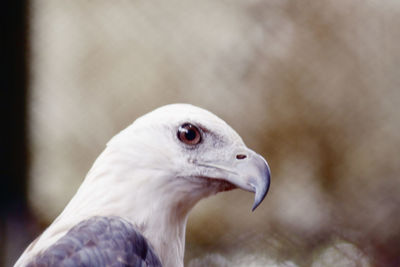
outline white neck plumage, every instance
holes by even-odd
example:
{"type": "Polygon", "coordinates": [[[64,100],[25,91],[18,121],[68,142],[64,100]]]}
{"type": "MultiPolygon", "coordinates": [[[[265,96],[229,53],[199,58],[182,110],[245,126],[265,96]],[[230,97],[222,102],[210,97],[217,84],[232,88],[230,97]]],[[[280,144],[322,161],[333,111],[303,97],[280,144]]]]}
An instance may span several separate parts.
{"type": "Polygon", "coordinates": [[[131,222],[148,240],[165,267],[178,267],[183,266],[183,261],[185,245],[185,232],[188,213],[198,200],[210,194],[218,192],[204,187],[204,185],[190,181],[182,177],[175,177],[165,171],[165,168],[141,168],[141,163],[135,162],[131,158],[130,162],[126,162],[127,157],[119,151],[114,153],[111,149],[106,149],[96,161],[78,191],[61,214],[41,236],[29,253],[33,255],[45,249],[61,237],[78,222],[94,216],[119,216],[131,222]]]}

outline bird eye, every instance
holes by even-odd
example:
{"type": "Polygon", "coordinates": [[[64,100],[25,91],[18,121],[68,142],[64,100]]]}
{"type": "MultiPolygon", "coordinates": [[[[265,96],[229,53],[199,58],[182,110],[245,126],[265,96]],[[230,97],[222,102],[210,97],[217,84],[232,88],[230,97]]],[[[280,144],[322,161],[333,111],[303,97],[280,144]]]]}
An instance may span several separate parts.
{"type": "Polygon", "coordinates": [[[184,123],[186,124],[181,125],[178,130],[178,136],[179,140],[186,144],[191,145],[195,145],[201,142],[201,134],[198,128],[195,126],[189,123],[184,123]]]}

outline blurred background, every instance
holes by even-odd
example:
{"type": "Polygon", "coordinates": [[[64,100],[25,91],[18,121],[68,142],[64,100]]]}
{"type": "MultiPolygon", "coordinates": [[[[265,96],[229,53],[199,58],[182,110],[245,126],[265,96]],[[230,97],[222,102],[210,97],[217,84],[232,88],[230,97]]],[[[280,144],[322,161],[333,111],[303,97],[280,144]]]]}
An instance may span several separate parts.
{"type": "Polygon", "coordinates": [[[208,109],[227,121],[243,138],[248,146],[266,157],[272,169],[272,185],[266,199],[254,213],[250,212],[253,195],[238,190],[214,196],[198,204],[190,215],[187,230],[185,262],[187,266],[400,266],[400,45],[400,2],[395,0],[294,0],[267,0],[141,1],[137,0],[99,1],[32,1],[10,1],[1,8],[1,112],[3,119],[1,150],[1,182],[0,265],[11,266],[29,243],[58,215],[75,192],[107,141],[139,116],[159,106],[171,103],[186,102],[208,109]]]}

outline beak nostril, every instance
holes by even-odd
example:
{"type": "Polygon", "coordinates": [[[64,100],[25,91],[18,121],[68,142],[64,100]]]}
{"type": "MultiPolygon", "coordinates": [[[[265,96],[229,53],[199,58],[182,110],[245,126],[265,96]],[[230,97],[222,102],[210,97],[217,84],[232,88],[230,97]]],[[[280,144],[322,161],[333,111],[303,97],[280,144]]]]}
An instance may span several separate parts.
{"type": "Polygon", "coordinates": [[[247,158],[247,156],[243,154],[238,154],[237,156],[236,154],[236,159],[240,160],[243,159],[247,158]]]}

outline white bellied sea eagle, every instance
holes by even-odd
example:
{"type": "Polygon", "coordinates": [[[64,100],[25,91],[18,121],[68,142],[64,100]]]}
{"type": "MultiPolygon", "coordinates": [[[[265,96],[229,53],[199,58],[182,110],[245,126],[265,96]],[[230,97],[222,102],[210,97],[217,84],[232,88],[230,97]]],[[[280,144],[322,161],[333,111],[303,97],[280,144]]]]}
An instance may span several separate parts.
{"type": "Polygon", "coordinates": [[[206,110],[187,104],[174,104],[161,107],[139,118],[131,125],[111,139],[102,153],[97,159],[75,195],[63,211],[47,229],[34,241],[27,248],[14,266],[146,266],[183,267],[185,242],[185,232],[188,213],[200,199],[219,192],[239,188],[255,193],[254,209],[261,203],[268,191],[270,182],[270,170],[265,159],[247,147],[237,133],[221,119],[206,110]]]}

